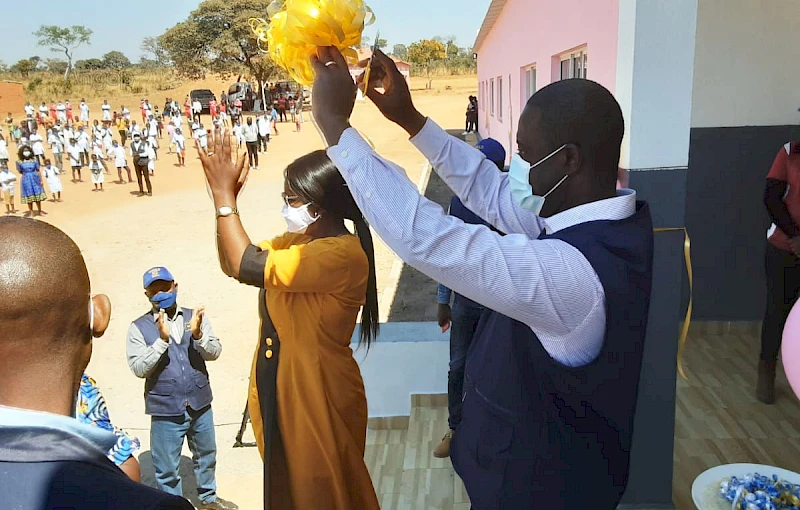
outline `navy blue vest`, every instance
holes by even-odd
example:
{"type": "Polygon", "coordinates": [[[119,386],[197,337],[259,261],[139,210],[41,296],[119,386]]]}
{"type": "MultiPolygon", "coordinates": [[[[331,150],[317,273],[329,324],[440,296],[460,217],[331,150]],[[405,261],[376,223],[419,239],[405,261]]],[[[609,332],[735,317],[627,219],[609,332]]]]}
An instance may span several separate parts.
{"type": "Polygon", "coordinates": [[[630,447],[650,298],[653,251],[653,228],[648,206],[639,201],[635,215],[621,221],[596,221],[579,224],[542,238],[560,239],[580,250],[594,268],[604,288],[606,303],[606,327],[604,344],[598,358],[584,367],[568,368],[552,359],[529,327],[491,310],[484,311],[467,358],[462,422],[456,432],[451,448],[452,463],[464,482],[475,510],[544,508],[612,510],[616,507],[627,485],[630,447]]]}
{"type": "MultiPolygon", "coordinates": [[[[194,410],[199,410],[209,405],[213,399],[206,365],[200,353],[195,349],[189,326],[193,311],[182,307],[185,325],[185,330],[180,344],[170,341],[166,357],[162,356],[154,371],[145,380],[145,413],[152,416],[181,416],[185,413],[187,406],[194,410]]],[[[157,326],[152,312],[148,312],[133,322],[143,335],[148,347],[157,341],[161,341],[157,326]]]]}

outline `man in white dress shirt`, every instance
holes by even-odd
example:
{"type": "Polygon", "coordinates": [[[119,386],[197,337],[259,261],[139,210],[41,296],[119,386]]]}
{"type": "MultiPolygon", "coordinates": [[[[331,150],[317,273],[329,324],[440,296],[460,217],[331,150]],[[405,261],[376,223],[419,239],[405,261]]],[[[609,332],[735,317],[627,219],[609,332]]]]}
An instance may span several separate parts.
{"type": "Polygon", "coordinates": [[[337,49],[324,47],[315,59],[314,114],[329,146],[328,152],[369,223],[401,258],[430,277],[489,309],[482,319],[467,360],[462,421],[452,440],[451,458],[476,510],[514,508],[615,509],[627,484],[632,430],[649,305],[652,274],[653,234],[648,204],[637,201],[634,190],[615,190],[625,121],[618,103],[604,87],[588,80],[563,80],[545,87],[532,96],[520,118],[517,139],[519,153],[512,156],[509,174],[503,174],[477,150],[451,136],[415,109],[406,82],[391,59],[376,51],[367,94],[387,118],[400,125],[446,183],[471,210],[508,236],[501,236],[485,226],[465,224],[422,196],[400,168],[378,156],[348,123],[357,92],[344,59],[337,49]],[[382,81],[384,93],[374,89],[382,81]]]}

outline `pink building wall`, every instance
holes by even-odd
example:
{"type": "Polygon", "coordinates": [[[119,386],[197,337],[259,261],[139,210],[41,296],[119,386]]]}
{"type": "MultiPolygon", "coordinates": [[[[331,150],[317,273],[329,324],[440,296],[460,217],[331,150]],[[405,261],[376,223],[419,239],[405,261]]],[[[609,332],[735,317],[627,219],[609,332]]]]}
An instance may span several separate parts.
{"type": "Polygon", "coordinates": [[[618,0],[507,0],[492,29],[478,49],[478,76],[480,85],[485,83],[485,101],[479,101],[479,131],[482,137],[492,137],[501,142],[510,156],[516,149],[516,129],[520,111],[524,108],[525,80],[523,68],[536,63],[536,90],[560,79],[559,55],[585,45],[588,57],[588,78],[603,85],[613,92],[615,87],[618,32],[618,0]],[[489,81],[494,78],[497,96],[497,79],[503,76],[503,121],[498,121],[497,110],[492,117],[489,112],[489,81]],[[513,113],[509,119],[509,99],[513,113]]]}

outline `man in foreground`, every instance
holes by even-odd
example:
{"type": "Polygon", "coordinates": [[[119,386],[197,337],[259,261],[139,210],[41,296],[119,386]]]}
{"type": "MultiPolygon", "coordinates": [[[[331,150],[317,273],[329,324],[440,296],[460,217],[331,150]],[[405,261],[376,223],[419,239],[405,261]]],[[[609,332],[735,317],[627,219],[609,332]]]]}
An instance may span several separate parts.
{"type": "Polygon", "coordinates": [[[345,60],[336,48],[322,47],[315,58],[314,115],[329,146],[328,155],[337,166],[365,217],[386,243],[407,263],[458,293],[492,310],[482,317],[466,363],[462,418],[451,445],[451,458],[476,510],[508,508],[615,509],[627,485],[630,447],[650,298],[654,233],[647,203],[637,202],[634,190],[615,190],[624,124],[620,107],[610,92],[597,83],[581,79],[558,81],[534,93],[520,117],[517,138],[518,153],[512,157],[509,175],[502,174],[480,152],[451,136],[415,109],[406,82],[391,59],[376,51],[367,94],[387,118],[406,130],[437,172],[469,209],[507,235],[502,236],[483,225],[466,225],[420,195],[401,169],[378,156],[348,123],[357,93],[345,60]],[[374,88],[379,81],[384,85],[382,94],[374,88]]]}
{"type": "Polygon", "coordinates": [[[127,340],[127,354],[129,367],[136,376],[145,379],[145,413],[151,416],[151,448],[156,481],[161,490],[177,496],[183,495],[182,482],[178,467],[185,438],[192,453],[198,493],[202,509],[221,510],[235,508],[232,504],[217,497],[215,472],[216,464],[216,447],[213,414],[211,407],[212,395],[206,361],[217,360],[223,349],[201,307],[196,310],[177,306],[178,286],[170,272],[165,267],[154,267],[143,274],[143,285],[151,308],[130,325],[127,340]]]}
{"type": "Polygon", "coordinates": [[[4,240],[0,249],[0,295],[4,303],[0,315],[0,488],[4,508],[70,508],[86,510],[125,509],[192,509],[190,502],[132,481],[105,456],[118,440],[112,432],[80,423],[75,417],[76,403],[82,376],[92,354],[92,337],[102,337],[109,323],[112,305],[104,294],[91,297],[88,273],[80,250],[67,235],[47,223],[22,218],[0,218],[0,235],[4,240]]]}

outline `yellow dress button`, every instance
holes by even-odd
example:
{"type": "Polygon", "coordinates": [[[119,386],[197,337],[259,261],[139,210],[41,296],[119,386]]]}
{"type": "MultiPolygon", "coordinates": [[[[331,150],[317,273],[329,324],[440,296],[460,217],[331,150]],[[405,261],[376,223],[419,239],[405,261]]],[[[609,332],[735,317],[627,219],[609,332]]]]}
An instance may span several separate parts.
{"type": "Polygon", "coordinates": [[[266,358],[269,359],[273,356],[273,352],[271,349],[267,349],[265,353],[266,358]]]}
{"type": "Polygon", "coordinates": [[[266,341],[266,345],[271,347],[273,345],[273,341],[272,338],[267,338],[266,341]]]}

